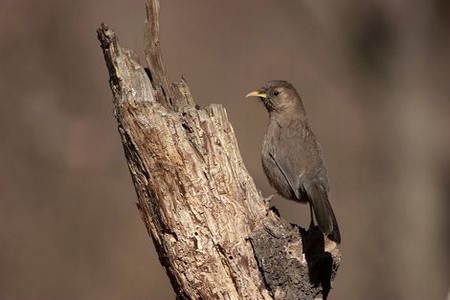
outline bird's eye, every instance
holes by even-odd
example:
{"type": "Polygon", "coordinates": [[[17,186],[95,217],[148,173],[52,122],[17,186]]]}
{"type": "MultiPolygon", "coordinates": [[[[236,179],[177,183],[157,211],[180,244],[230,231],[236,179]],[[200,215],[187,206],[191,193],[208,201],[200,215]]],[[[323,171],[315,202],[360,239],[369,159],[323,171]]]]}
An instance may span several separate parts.
{"type": "Polygon", "coordinates": [[[280,92],[276,90],[275,92],[274,90],[274,96],[278,96],[280,93],[280,92]]]}

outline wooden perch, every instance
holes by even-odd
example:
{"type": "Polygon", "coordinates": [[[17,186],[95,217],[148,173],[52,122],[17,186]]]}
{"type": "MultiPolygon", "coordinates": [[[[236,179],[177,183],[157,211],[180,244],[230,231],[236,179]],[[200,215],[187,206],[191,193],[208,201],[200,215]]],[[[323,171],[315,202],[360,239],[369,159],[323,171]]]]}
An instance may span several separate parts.
{"type": "Polygon", "coordinates": [[[196,107],[185,81],[171,83],[165,71],[159,45],[159,4],[157,0],[147,0],[146,57],[149,69],[144,69],[133,52],[121,47],[114,32],[103,24],[97,31],[108,69],[113,97],[114,111],[126,158],[138,198],[137,205],[147,229],[154,242],[161,262],[166,269],[178,299],[307,299],[326,298],[340,261],[340,256],[337,247],[325,252],[322,234],[316,230],[306,231],[279,218],[266,204],[245,167],[240,155],[233,129],[222,106],[214,104],[202,109],[196,107]]]}

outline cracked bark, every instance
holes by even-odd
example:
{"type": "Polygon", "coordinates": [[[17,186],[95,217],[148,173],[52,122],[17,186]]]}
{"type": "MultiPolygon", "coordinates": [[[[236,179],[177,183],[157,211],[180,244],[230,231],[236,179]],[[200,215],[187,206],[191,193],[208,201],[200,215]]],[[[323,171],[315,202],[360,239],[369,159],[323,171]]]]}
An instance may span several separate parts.
{"type": "Polygon", "coordinates": [[[116,34],[104,24],[97,31],[108,69],[113,97],[114,112],[128,165],[138,198],[137,205],[149,234],[153,240],[161,262],[166,270],[178,299],[309,299],[326,298],[340,262],[340,253],[333,243],[325,245],[323,235],[316,229],[306,231],[283,220],[267,206],[246,169],[240,155],[235,135],[224,108],[216,104],[200,109],[195,103],[184,80],[172,83],[169,79],[165,70],[159,45],[159,1],[147,0],[147,20],[145,33],[146,47],[145,52],[148,69],[144,69],[133,52],[120,46],[116,34]]]}

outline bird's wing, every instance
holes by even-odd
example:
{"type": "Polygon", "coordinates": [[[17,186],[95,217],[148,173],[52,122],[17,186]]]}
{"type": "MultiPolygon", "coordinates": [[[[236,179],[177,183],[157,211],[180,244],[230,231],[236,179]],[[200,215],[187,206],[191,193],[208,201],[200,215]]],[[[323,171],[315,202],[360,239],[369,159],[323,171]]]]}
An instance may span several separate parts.
{"type": "Polygon", "coordinates": [[[288,159],[277,159],[276,156],[271,154],[270,156],[285,178],[295,195],[297,199],[310,202],[313,208],[315,217],[322,232],[326,234],[331,239],[339,243],[341,239],[338,224],[331,205],[328,199],[328,182],[324,174],[306,174],[306,169],[304,168],[294,169],[299,166],[288,159]],[[296,173],[296,176],[291,175],[296,173]]]}
{"type": "Polygon", "coordinates": [[[297,199],[301,199],[300,191],[298,187],[298,184],[295,179],[291,176],[292,172],[291,168],[288,167],[288,165],[284,164],[282,160],[276,158],[276,154],[274,152],[270,152],[269,154],[274,163],[280,171],[288,183],[295,195],[297,199]]]}
{"type": "Polygon", "coordinates": [[[299,125],[293,122],[287,126],[292,128],[284,128],[278,132],[276,145],[270,152],[271,157],[284,176],[294,192],[299,197],[299,190],[304,190],[304,182],[315,180],[328,192],[328,184],[326,170],[323,163],[320,146],[307,124],[299,125]]]}

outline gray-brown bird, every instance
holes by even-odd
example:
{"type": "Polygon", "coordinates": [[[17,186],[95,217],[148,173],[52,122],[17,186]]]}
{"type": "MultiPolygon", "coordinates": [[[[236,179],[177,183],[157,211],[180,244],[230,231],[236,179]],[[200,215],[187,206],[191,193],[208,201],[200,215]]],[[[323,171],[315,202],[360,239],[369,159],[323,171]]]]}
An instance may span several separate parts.
{"type": "Polygon", "coordinates": [[[276,189],[279,194],[285,198],[301,202],[308,202],[310,206],[311,220],[311,226],[314,226],[314,214],[320,230],[330,239],[337,243],[341,241],[339,228],[331,205],[328,199],[329,186],[327,173],[323,161],[320,145],[309,126],[305,110],[300,96],[295,88],[289,82],[279,80],[268,82],[264,87],[250,93],[245,97],[259,97],[269,113],[269,122],[262,149],[262,163],[264,171],[272,187],[276,189]]]}

